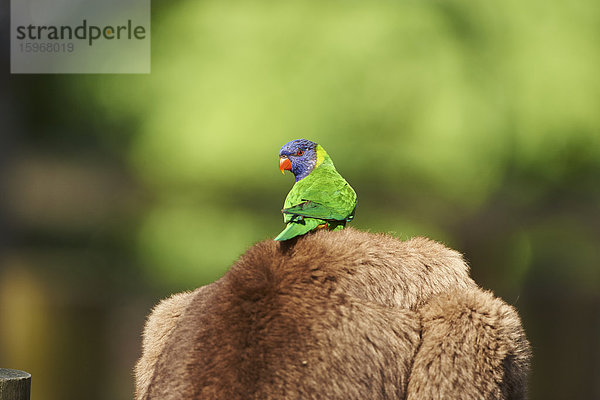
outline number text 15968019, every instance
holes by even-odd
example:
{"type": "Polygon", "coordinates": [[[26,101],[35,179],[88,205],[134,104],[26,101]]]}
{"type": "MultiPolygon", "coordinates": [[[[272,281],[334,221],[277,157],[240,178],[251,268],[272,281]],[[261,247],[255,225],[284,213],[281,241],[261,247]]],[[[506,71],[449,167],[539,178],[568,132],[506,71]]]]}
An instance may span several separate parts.
{"type": "Polygon", "coordinates": [[[67,43],[58,43],[44,42],[40,43],[36,42],[22,42],[19,44],[21,52],[32,53],[54,53],[65,52],[72,53],[75,49],[74,43],[71,42],[67,43]]]}

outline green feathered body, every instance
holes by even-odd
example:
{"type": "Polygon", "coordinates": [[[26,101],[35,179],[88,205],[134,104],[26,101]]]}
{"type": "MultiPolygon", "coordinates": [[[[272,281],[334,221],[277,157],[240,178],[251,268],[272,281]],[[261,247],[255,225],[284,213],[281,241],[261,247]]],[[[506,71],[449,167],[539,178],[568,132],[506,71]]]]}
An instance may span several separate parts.
{"type": "Polygon", "coordinates": [[[320,145],[317,145],[317,161],[314,170],[304,178],[296,182],[286,197],[283,210],[286,227],[274,240],[287,240],[297,236],[305,234],[319,227],[324,225],[333,230],[343,229],[346,223],[352,220],[357,202],[357,197],[355,192],[345,179],[337,172],[331,159],[320,145]]]}

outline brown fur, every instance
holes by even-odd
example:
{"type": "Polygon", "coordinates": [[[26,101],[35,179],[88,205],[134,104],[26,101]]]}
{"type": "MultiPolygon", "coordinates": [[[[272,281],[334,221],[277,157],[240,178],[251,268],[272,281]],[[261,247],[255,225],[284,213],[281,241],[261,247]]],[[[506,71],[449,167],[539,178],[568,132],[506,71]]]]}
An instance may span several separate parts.
{"type": "Polygon", "coordinates": [[[347,229],[337,232],[321,231],[302,237],[291,243],[266,240],[249,249],[220,281],[164,301],[154,310],[146,325],[142,357],[136,367],[136,399],[434,399],[482,398],[487,399],[524,399],[529,356],[529,347],[514,309],[478,288],[468,275],[468,269],[460,254],[428,239],[416,238],[403,242],[391,237],[347,229]]]}
{"type": "Polygon", "coordinates": [[[154,371],[152,366],[156,365],[158,359],[163,350],[164,346],[175,327],[179,318],[189,304],[191,297],[189,292],[182,292],[162,301],[154,308],[147,321],[143,336],[142,349],[142,356],[136,365],[134,373],[136,377],[136,398],[142,398],[146,396],[154,371]]]}

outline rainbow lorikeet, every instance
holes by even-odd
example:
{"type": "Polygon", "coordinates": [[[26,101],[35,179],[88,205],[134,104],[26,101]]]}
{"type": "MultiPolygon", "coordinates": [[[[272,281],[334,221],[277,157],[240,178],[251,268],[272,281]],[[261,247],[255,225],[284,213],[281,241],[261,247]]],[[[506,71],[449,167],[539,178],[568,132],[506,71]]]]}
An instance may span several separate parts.
{"type": "Polygon", "coordinates": [[[295,175],[295,184],[286,197],[282,211],[286,228],[274,239],[281,241],[290,239],[307,233],[318,228],[327,228],[333,230],[343,229],[347,223],[353,219],[357,202],[357,197],[355,192],[345,179],[337,172],[331,159],[324,149],[316,143],[305,139],[298,139],[286,143],[279,151],[279,166],[282,173],[287,169],[295,175]]]}

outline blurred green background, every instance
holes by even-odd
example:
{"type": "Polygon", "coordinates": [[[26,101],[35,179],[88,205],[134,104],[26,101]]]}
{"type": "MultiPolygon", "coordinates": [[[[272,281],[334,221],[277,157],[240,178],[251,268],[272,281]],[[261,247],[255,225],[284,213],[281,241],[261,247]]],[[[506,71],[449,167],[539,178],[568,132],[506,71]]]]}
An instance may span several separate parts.
{"type": "Polygon", "coordinates": [[[275,236],[282,227],[280,207],[293,181],[291,175],[281,176],[277,164],[279,146],[301,136],[321,143],[360,196],[354,228],[394,234],[399,237],[429,236],[465,253],[476,281],[518,308],[534,353],[530,390],[531,399],[600,399],[600,3],[594,0],[549,3],[541,0],[493,2],[434,1],[306,2],[165,0],[152,3],[152,73],[148,75],[9,75],[8,3],[0,15],[2,30],[0,113],[0,366],[26,370],[33,375],[32,399],[129,399],[133,390],[132,367],[140,352],[140,336],[146,314],[159,299],[177,291],[194,288],[217,279],[252,243],[275,236]]]}

